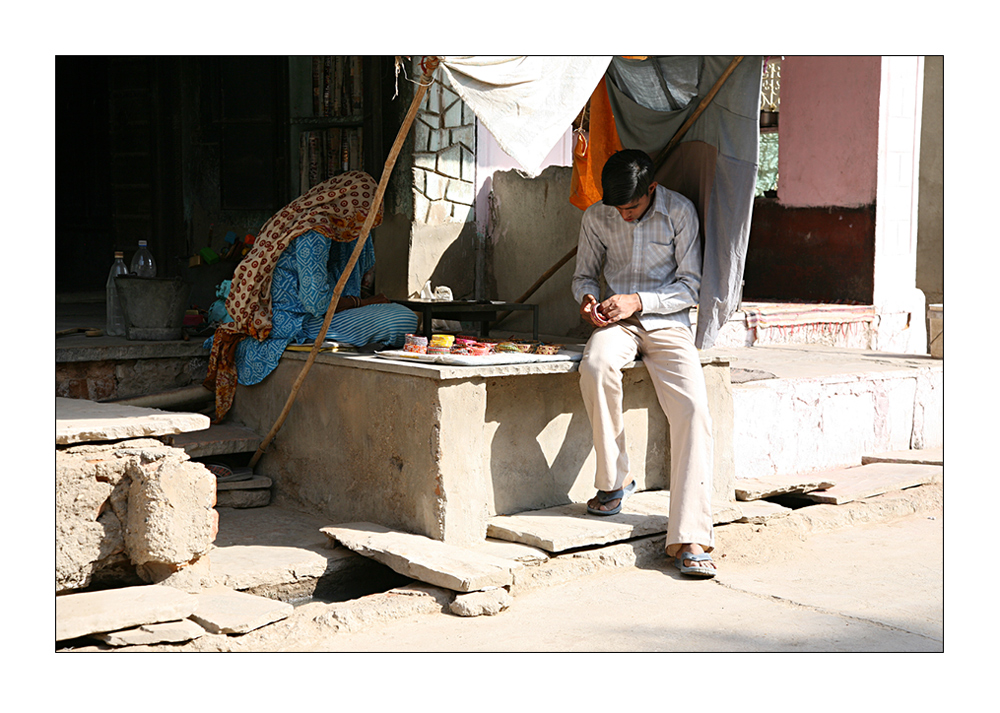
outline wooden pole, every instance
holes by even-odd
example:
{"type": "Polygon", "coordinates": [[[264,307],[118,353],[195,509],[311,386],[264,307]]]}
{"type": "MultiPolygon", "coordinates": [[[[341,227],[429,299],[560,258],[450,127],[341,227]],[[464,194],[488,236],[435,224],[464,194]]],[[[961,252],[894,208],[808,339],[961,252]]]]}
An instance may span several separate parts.
{"type": "MultiPolygon", "coordinates": [[[[685,121],[654,161],[654,172],[660,168],[669,153],[677,144],[708,106],[724,83],[742,61],[743,56],[736,56],[716,81],[710,90],[701,101],[689,118],[685,121]]],[[[574,248],[543,274],[527,292],[514,302],[522,303],[577,253],[578,247],[574,248]]],[[[506,312],[499,317],[494,324],[498,324],[512,313],[506,312]]]]}
{"type": "Polygon", "coordinates": [[[323,343],[345,285],[359,258],[382,201],[393,167],[425,94],[432,81],[432,76],[439,64],[439,57],[431,56],[425,58],[423,65],[424,71],[418,84],[417,92],[403,121],[388,157],[370,209],[354,249],[342,273],[335,286],[323,324],[304,365],[294,384],[284,407],[278,418],[256,451],[249,464],[250,469],[254,467],[285,421],[306,376],[317,356],[323,343]]]}

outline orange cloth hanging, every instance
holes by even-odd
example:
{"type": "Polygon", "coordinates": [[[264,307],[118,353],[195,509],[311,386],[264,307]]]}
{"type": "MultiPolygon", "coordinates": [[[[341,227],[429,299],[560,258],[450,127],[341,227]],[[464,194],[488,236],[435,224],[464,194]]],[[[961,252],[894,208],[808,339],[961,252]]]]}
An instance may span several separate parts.
{"type": "Polygon", "coordinates": [[[584,211],[602,197],[601,174],[604,165],[610,156],[623,148],[618,136],[605,82],[603,77],[593,92],[590,103],[589,136],[585,133],[577,132],[573,156],[573,166],[570,203],[584,211]]]}

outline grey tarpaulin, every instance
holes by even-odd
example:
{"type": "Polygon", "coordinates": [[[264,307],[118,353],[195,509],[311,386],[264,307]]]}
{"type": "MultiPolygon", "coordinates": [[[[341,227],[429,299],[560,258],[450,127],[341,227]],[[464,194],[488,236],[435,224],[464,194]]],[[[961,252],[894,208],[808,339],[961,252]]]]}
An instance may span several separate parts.
{"type": "MultiPolygon", "coordinates": [[[[746,56],[657,172],[657,179],[666,187],[688,196],[698,207],[704,244],[704,262],[695,342],[699,348],[710,348],[727,319],[738,307],[750,227],[758,162],[759,122],[759,101],[763,56],[746,56]]],[[[614,57],[606,73],[609,98],[623,147],[642,149],[655,159],[733,60],[733,56],[661,56],[639,60],[614,57]]]]}
{"type": "MultiPolygon", "coordinates": [[[[640,60],[603,56],[597,57],[445,56],[440,63],[451,84],[507,153],[519,161],[531,177],[540,173],[539,164],[584,105],[603,75],[623,147],[643,149],[655,158],[727,68],[733,56],[659,56],[640,60]]],[[[763,56],[746,56],[657,172],[658,182],[691,198],[698,208],[704,245],[704,261],[696,336],[698,348],[710,348],[723,324],[737,307],[746,254],[758,163],[759,103],[763,56]]]]}

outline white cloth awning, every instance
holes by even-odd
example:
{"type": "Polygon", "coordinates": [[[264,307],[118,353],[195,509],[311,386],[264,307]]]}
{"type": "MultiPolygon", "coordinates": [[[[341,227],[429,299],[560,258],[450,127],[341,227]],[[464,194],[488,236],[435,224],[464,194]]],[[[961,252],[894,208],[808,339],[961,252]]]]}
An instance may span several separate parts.
{"type": "Polygon", "coordinates": [[[520,163],[530,176],[539,175],[543,161],[585,105],[610,64],[611,56],[443,56],[440,63],[454,89],[494,137],[505,152],[520,163]]]}

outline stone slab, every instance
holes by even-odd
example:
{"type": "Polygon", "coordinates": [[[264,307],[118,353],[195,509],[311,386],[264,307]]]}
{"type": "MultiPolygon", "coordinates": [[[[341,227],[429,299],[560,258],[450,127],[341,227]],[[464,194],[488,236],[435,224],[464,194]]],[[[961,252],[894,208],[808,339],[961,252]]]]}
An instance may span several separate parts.
{"type": "Polygon", "coordinates": [[[511,560],[527,564],[534,564],[543,563],[550,558],[549,554],[541,549],[516,542],[488,538],[481,543],[469,547],[472,551],[481,553],[507,560],[511,560]]]}
{"type": "Polygon", "coordinates": [[[56,640],[60,641],[95,634],[131,628],[143,625],[185,619],[194,612],[198,605],[197,597],[169,586],[157,585],[147,585],[99,591],[68,594],[56,597],[56,640]]]}
{"type": "Polygon", "coordinates": [[[213,577],[220,583],[237,591],[310,579],[318,579],[324,575],[330,566],[330,559],[343,559],[347,551],[342,549],[327,550],[325,555],[317,549],[292,546],[250,545],[232,545],[213,549],[211,556],[213,577]]]}
{"type": "Polygon", "coordinates": [[[287,617],[293,612],[293,605],[286,603],[236,591],[224,586],[217,586],[205,590],[196,595],[197,601],[197,608],[190,618],[211,633],[232,634],[243,634],[287,617]]]}
{"type": "Polygon", "coordinates": [[[255,452],[261,443],[262,439],[257,433],[247,428],[233,424],[213,424],[205,430],[167,435],[161,438],[166,444],[181,448],[192,458],[198,458],[226,454],[249,452],[255,452]]]}
{"type": "Polygon", "coordinates": [[[942,466],[890,463],[874,463],[840,470],[831,473],[832,479],[836,480],[837,485],[825,491],[805,493],[804,497],[821,503],[842,504],[892,491],[918,486],[937,481],[942,477],[943,470],[942,466]]]}
{"type": "Polygon", "coordinates": [[[776,475],[763,479],[736,479],[735,493],[737,501],[754,501],[769,497],[791,493],[801,493],[828,489],[836,485],[835,481],[831,480],[829,471],[821,474],[813,473],[798,475],[776,475]]]}
{"type": "Polygon", "coordinates": [[[932,448],[928,449],[917,449],[888,452],[862,456],[862,465],[873,463],[902,463],[943,466],[943,448],[932,448]]]}
{"type": "Polygon", "coordinates": [[[139,645],[151,645],[167,643],[181,643],[195,639],[205,634],[205,629],[190,619],[146,625],[135,628],[101,634],[96,637],[108,645],[117,647],[139,645]]]}
{"type": "MultiPolygon", "coordinates": [[[[611,516],[595,516],[587,514],[586,503],[575,503],[513,515],[492,517],[488,523],[488,537],[516,542],[539,548],[550,553],[557,553],[582,547],[595,546],[666,532],[668,523],[670,491],[647,491],[635,494],[628,499],[619,514],[611,516]]],[[[737,505],[729,503],[713,503],[713,520],[715,524],[734,521],[742,515],[737,505]]]]}
{"type": "Polygon", "coordinates": [[[460,592],[467,592],[510,585],[513,580],[512,569],[522,566],[515,562],[472,551],[418,535],[396,531],[371,523],[348,523],[320,529],[329,538],[358,553],[382,563],[398,573],[424,582],[460,592]]]}
{"type": "Polygon", "coordinates": [[[744,515],[737,521],[743,523],[762,524],[768,521],[783,517],[793,512],[791,508],[786,507],[776,503],[769,502],[765,500],[753,500],[755,501],[744,502],[739,505],[744,515]]]}
{"type": "Polygon", "coordinates": [[[216,507],[245,508],[255,508],[266,507],[270,502],[271,495],[270,490],[233,490],[219,491],[217,494],[217,500],[216,507]]]}
{"type": "Polygon", "coordinates": [[[110,441],[132,438],[167,435],[207,429],[211,423],[209,417],[202,414],[164,411],[157,409],[56,397],[56,444],[110,441]]]}
{"type": "Polygon", "coordinates": [[[265,489],[272,486],[272,479],[266,476],[256,475],[244,480],[224,481],[217,481],[216,486],[217,492],[227,491],[265,489]]]}

